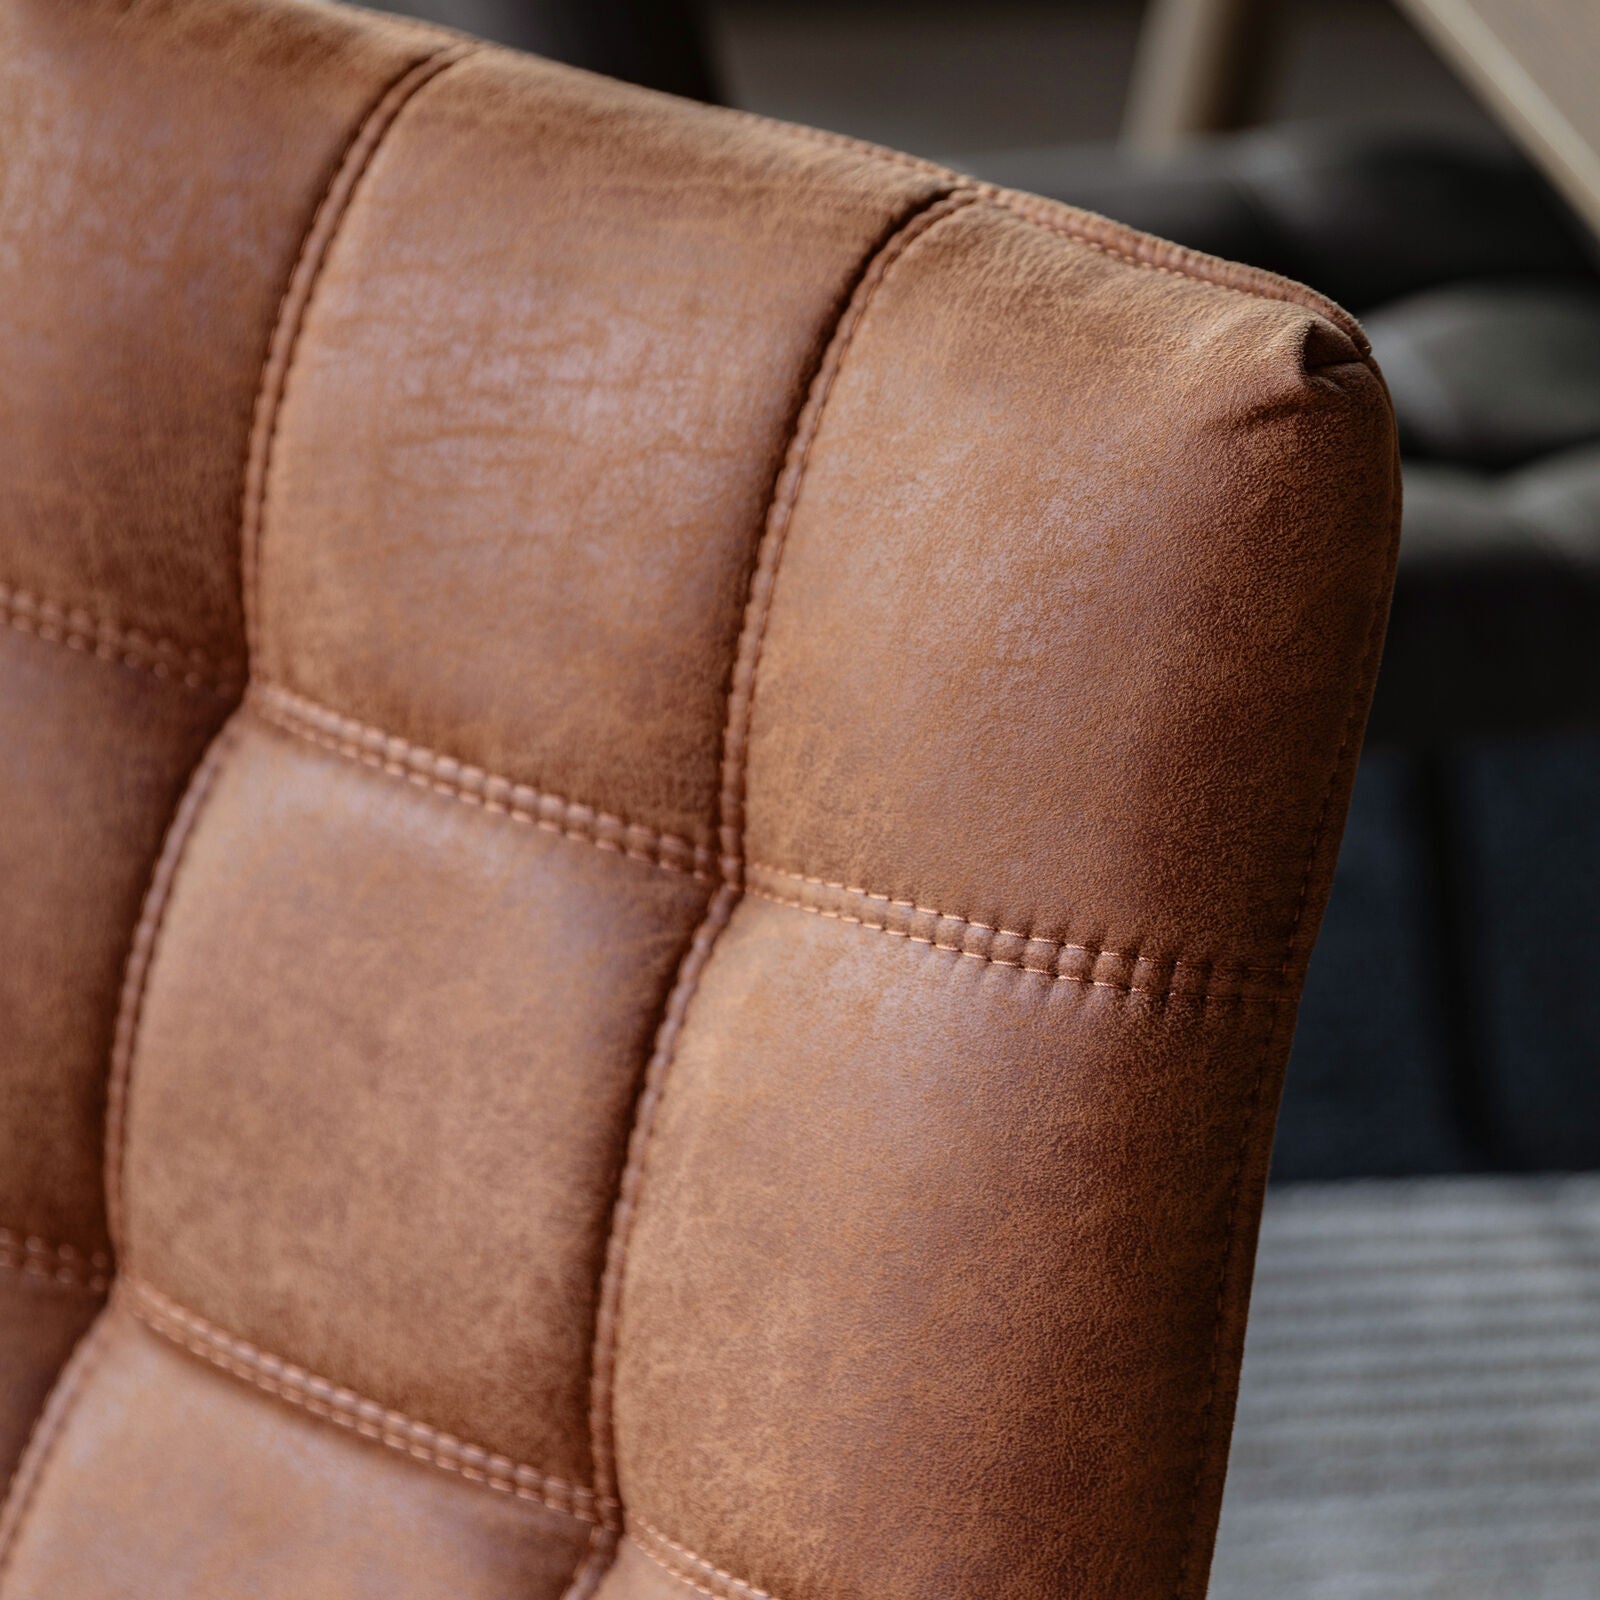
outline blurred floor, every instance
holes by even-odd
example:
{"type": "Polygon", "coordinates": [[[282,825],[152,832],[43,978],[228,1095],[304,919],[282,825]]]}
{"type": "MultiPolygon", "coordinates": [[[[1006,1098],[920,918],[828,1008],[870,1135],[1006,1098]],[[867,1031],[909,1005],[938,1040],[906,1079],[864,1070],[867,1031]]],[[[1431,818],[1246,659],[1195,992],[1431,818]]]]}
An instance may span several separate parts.
{"type": "Polygon", "coordinates": [[[1268,1199],[1211,1600],[1600,1600],[1600,1176],[1372,1181],[1279,1187],[1268,1199]]]}
{"type": "MultiPolygon", "coordinates": [[[[883,0],[875,4],[804,3],[798,0],[713,0],[705,9],[723,83],[733,103],[782,118],[815,124],[935,157],[1110,138],[1118,129],[1142,6],[1135,0],[1057,0],[1057,4],[1006,0],[982,6],[883,0]]],[[[1428,126],[1485,127],[1488,121],[1471,97],[1387,0],[1283,0],[1282,55],[1266,116],[1283,120],[1343,116],[1404,117],[1428,126]]]]}

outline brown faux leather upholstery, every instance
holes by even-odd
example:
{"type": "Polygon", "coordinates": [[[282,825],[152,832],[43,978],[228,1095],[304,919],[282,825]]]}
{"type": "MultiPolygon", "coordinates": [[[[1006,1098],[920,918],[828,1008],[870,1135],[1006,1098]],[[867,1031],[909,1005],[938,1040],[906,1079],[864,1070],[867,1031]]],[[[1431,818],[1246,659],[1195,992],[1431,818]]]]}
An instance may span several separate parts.
{"type": "Polygon", "coordinates": [[[22,1453],[0,1523],[0,1598],[894,1600],[1199,1596],[1206,1584],[1277,1085],[1335,851],[1386,611],[1398,504],[1389,409],[1359,328],[1309,291],[854,142],[672,101],[406,24],[294,0],[0,0],[0,1225],[0,1474],[22,1453]]]}

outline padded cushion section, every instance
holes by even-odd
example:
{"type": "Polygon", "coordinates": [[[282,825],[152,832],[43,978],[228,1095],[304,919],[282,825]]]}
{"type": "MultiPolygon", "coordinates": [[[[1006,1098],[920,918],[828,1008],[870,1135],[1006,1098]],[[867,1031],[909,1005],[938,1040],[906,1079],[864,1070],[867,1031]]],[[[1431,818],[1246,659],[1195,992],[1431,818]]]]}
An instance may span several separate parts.
{"type": "Polygon", "coordinates": [[[585,1550],[590,1528],[574,1518],[470,1483],[290,1408],[196,1360],[113,1307],[69,1370],[46,1418],[59,1424],[44,1471],[32,1488],[5,1574],[6,1600],[143,1600],[152,1593],[201,1600],[484,1600],[556,1600],[585,1550]]]}
{"type": "Polygon", "coordinates": [[[106,0],[9,0],[0,10],[0,375],[0,525],[9,531],[2,581],[201,651],[212,669],[239,673],[243,655],[238,587],[239,494],[259,370],[291,261],[327,172],[374,92],[437,42],[430,30],[303,4],[268,7],[245,0],[129,5],[106,0]]]}
{"type": "Polygon", "coordinates": [[[0,1232],[0,1496],[21,1454],[40,1410],[60,1368],[103,1305],[103,1295],[81,1286],[54,1281],[44,1263],[30,1271],[26,1253],[10,1245],[0,1232]]]}
{"type": "Polygon", "coordinates": [[[1368,319],[1368,329],[1393,397],[1402,444],[1407,451],[1475,466],[1514,465],[1542,454],[1600,438],[1600,290],[1588,283],[1466,285],[1429,291],[1388,306],[1368,319]]]}
{"type": "Polygon", "coordinates": [[[125,958],[166,822],[206,741],[228,712],[226,700],[158,680],[152,673],[0,626],[0,882],[6,890],[0,937],[0,1227],[89,1253],[107,1248],[102,1183],[104,1085],[125,958]]]}
{"type": "Polygon", "coordinates": [[[617,1409],[622,1498],[629,1516],[778,1597],[1160,1595],[1176,1588],[1195,1507],[1197,1453],[1215,1393],[1207,1365],[1241,1143],[1269,1111],[1243,1063],[1260,1062],[1279,1009],[1263,1004],[1166,1000],[1016,970],[783,907],[748,900],[735,914],[700,981],[660,1110],[622,1300],[617,1409]]]}
{"type": "Polygon", "coordinates": [[[416,94],[363,178],[309,310],[277,434],[262,554],[263,675],[400,736],[461,755],[509,776],[707,845],[724,721],[726,672],[742,616],[751,552],[791,424],[825,335],[861,259],[896,215],[946,181],[829,143],[498,53],[465,61],[416,94]]]}
{"type": "MultiPolygon", "coordinates": [[[[1280,967],[1289,930],[1302,924],[1305,855],[1350,718],[1349,701],[1328,689],[1328,663],[1361,660],[1376,620],[1373,573],[1391,536],[1395,487],[1384,468],[1390,425],[1378,380],[1342,334],[1303,307],[1147,269],[980,202],[929,228],[891,269],[843,359],[800,489],[780,569],[755,693],[749,779],[750,859],[1026,935],[1230,973],[1280,967]]],[[[815,889],[787,878],[757,888],[803,899],[815,889]]]]}
{"type": "Polygon", "coordinates": [[[595,1292],[636,1086],[667,987],[709,891],[705,883],[421,788],[265,724],[248,712],[185,851],[152,969],[131,1090],[126,1169],[128,1269],[224,1329],[426,1423],[574,1484],[588,1484],[587,1387],[595,1292]]]}

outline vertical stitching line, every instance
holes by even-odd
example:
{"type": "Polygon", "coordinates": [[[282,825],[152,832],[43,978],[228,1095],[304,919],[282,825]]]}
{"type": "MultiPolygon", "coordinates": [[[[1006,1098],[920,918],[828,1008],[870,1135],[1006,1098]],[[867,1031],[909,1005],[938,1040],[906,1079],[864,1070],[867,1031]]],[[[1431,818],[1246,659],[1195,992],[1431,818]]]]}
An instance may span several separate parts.
{"type": "Polygon", "coordinates": [[[867,310],[890,268],[914,241],[944,219],[981,198],[977,191],[964,189],[941,195],[921,208],[882,245],[865,270],[825,352],[797,426],[789,454],[775,487],[767,528],[752,576],[729,699],[722,768],[720,842],[723,854],[743,868],[745,768],[757,672],[762,655],[776,574],[786,541],[788,528],[823,412],[847,352],[867,310]]]}
{"type": "MultiPolygon", "coordinates": [[[[590,1435],[596,1498],[603,1504],[621,1501],[615,1474],[613,1398],[621,1289],[655,1118],[687,1011],[715,943],[742,896],[744,767],[754,686],[777,566],[821,416],[844,356],[890,266],[919,235],[979,196],[957,191],[926,201],[899,223],[868,260],[826,344],[776,482],[751,579],[730,688],[724,737],[718,824],[723,880],[710,902],[680,967],[645,1075],[613,1214],[600,1290],[591,1378],[590,1435]]],[[[581,1600],[579,1573],[563,1600],[581,1600]]]]}
{"type": "Polygon", "coordinates": [[[589,1600],[616,1559],[619,1545],[619,1535],[617,1530],[597,1521],[590,1530],[584,1557],[562,1595],[562,1600],[589,1600]]]}
{"type": "Polygon", "coordinates": [[[83,607],[63,603],[0,581],[0,623],[21,633],[93,657],[148,673],[160,680],[200,692],[227,697],[237,693],[238,662],[212,659],[206,652],[136,626],[127,626],[107,616],[95,615],[83,607]]]}
{"type": "Polygon", "coordinates": [[[57,1443],[102,1355],[113,1312],[109,1308],[101,1311],[74,1351],[36,1423],[0,1513],[0,1581],[8,1569],[57,1443]]]}
{"type": "Polygon", "coordinates": [[[679,969],[647,1067],[613,1211],[600,1289],[590,1387],[589,1428],[596,1499],[614,1530],[619,1526],[613,1503],[619,1500],[615,1470],[611,1404],[617,1349],[617,1328],[621,1283],[643,1176],[646,1154],[667,1072],[675,1054],[677,1038],[714,943],[731,916],[740,894],[735,882],[724,882],[715,892],[679,969]]]}
{"type": "MultiPolygon", "coordinates": [[[[413,63],[388,84],[360,122],[314,212],[280,301],[258,387],[243,489],[240,537],[248,673],[253,678],[257,667],[259,550],[267,477],[283,397],[307,307],[329,247],[363,173],[403,107],[423,85],[474,47],[452,43],[413,63]]],[[[238,712],[223,726],[195,772],[169,828],[130,948],[115,1028],[107,1096],[105,1178],[108,1227],[118,1252],[125,1251],[123,1182],[124,1148],[131,1067],[154,948],[186,844],[200,811],[215,782],[221,759],[237,735],[238,712]]]]}
{"type": "Polygon", "coordinates": [[[205,803],[213,791],[224,758],[238,736],[241,712],[235,711],[212,742],[189,783],[168,830],[131,943],[116,1019],[107,1094],[107,1126],[104,1176],[109,1233],[120,1265],[128,1266],[123,1187],[125,1144],[133,1058],[158,938],[188,844],[205,803]]]}
{"type": "MultiPolygon", "coordinates": [[[[1200,1446],[1189,1501],[1181,1562],[1174,1592],[1175,1600],[1182,1600],[1193,1572],[1199,1524],[1200,1496],[1207,1468],[1215,1453],[1216,1400],[1227,1296],[1239,1243],[1238,1220],[1245,1170],[1268,1070],[1280,1034],[1293,1023],[1294,1009],[1286,1004],[1267,1032],[1250,1089],[1227,1205],[1205,1394],[1200,1423],[1200,1446]]],[[[1332,799],[1342,773],[1368,696],[1358,692],[1347,716],[1313,829],[1296,903],[1285,943],[1285,967],[1292,963],[1309,899],[1310,887],[1331,814],[1332,799]]],[[[1363,648],[1358,676],[1359,687],[1370,691],[1387,617],[1384,597],[1392,585],[1400,532],[1400,499],[1396,465],[1391,465],[1392,501],[1388,559],[1371,599],[1372,614],[1363,648]]]]}
{"type": "Polygon", "coordinates": [[[241,529],[242,586],[248,660],[252,677],[256,669],[262,626],[260,614],[260,557],[267,486],[285,394],[310,304],[335,237],[348,212],[355,192],[383,141],[406,105],[426,83],[477,48],[468,41],[440,46],[392,80],[359,123],[313,213],[280,300],[257,393],[246,470],[241,529]]]}

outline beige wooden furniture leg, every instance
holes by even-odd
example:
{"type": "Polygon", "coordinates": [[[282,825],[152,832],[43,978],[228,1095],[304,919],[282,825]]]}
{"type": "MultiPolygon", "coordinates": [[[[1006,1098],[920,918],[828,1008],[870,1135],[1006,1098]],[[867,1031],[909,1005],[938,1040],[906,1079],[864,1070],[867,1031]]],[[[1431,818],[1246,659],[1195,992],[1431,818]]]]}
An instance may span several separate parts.
{"type": "Polygon", "coordinates": [[[1271,55],[1279,0],[1150,0],[1141,32],[1122,135],[1132,148],[1153,154],[1166,153],[1190,135],[1231,130],[1255,119],[1271,55]]]}

